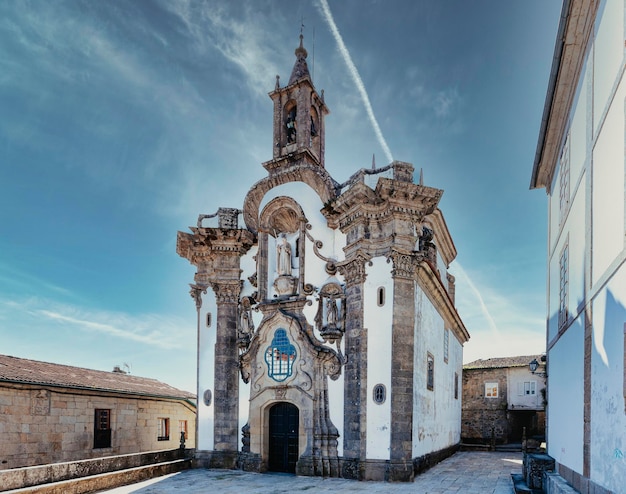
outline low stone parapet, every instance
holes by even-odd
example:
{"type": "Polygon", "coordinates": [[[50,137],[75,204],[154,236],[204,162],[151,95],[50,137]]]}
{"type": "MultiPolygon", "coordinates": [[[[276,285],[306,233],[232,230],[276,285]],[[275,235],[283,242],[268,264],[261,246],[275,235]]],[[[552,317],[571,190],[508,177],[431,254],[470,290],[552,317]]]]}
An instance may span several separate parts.
{"type": "Polygon", "coordinates": [[[186,457],[186,450],[170,450],[158,451],[112,456],[78,461],[57,463],[28,467],[24,467],[0,471],[0,492],[42,485],[47,483],[58,482],[138,467],[182,459],[186,457]]]}
{"type": "Polygon", "coordinates": [[[125,485],[137,483],[142,481],[188,469],[191,465],[191,459],[180,459],[166,462],[121,470],[56,482],[33,486],[7,491],[3,494],[85,494],[98,492],[106,489],[110,489],[125,485]]]}
{"type": "Polygon", "coordinates": [[[562,477],[558,473],[552,472],[545,472],[543,478],[543,487],[545,494],[579,494],[579,491],[572,486],[562,477]]]}

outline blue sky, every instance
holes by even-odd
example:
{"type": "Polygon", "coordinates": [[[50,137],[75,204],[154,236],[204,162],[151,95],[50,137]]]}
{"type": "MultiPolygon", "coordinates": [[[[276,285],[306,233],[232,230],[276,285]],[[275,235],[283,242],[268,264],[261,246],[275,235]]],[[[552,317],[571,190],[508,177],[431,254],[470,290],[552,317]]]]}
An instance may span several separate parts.
{"type": "Polygon", "coordinates": [[[272,105],[267,93],[274,88],[276,73],[285,85],[291,71],[301,23],[314,82],[332,112],[326,119],[326,169],[341,183],[359,168],[370,167],[373,153],[378,167],[388,164],[383,138],[394,158],[424,169],[424,184],[446,190],[440,204],[459,253],[452,270],[457,277],[457,306],[473,339],[465,345],[465,360],[541,352],[545,343],[546,192],[528,190],[560,11],[559,1],[329,1],[330,12],[361,79],[381,132],[377,135],[323,10],[322,1],[242,0],[42,1],[4,0],[0,10],[0,353],[104,370],[128,363],[133,374],[155,378],[188,390],[195,390],[195,306],[187,291],[195,269],[175,253],[176,232],[194,224],[199,213],[214,213],[219,206],[240,208],[249,186],[267,174],[260,164],[272,157],[272,105]]]}

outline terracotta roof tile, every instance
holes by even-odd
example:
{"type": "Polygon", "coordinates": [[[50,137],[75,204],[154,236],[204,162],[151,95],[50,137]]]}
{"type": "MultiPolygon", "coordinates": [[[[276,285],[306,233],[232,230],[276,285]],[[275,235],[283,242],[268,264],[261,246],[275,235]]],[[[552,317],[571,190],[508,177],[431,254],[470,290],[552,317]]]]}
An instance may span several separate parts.
{"type": "Polygon", "coordinates": [[[534,359],[541,363],[542,354],[538,355],[508,357],[504,357],[484,359],[479,359],[463,365],[463,369],[482,369],[497,368],[520,367],[527,367],[530,362],[534,359]]]}
{"type": "Polygon", "coordinates": [[[182,399],[195,399],[195,395],[189,392],[178,389],[156,380],[118,372],[108,372],[19,358],[0,354],[0,382],[8,382],[45,385],[63,387],[104,391],[182,399]]]}

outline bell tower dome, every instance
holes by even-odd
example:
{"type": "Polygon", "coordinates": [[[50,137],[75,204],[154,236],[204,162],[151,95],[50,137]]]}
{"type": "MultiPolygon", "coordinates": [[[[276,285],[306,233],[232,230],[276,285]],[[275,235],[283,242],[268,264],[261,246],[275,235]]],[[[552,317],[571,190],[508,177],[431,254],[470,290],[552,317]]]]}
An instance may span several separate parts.
{"type": "Polygon", "coordinates": [[[296,60],[286,87],[280,87],[279,75],[276,79],[276,87],[269,95],[274,104],[273,141],[274,145],[272,167],[280,166],[278,162],[300,158],[324,167],[324,116],[330,112],[324,103],[323,92],[319,96],[312,82],[307,63],[307,51],[303,45],[303,35],[300,33],[300,44],[295,51],[296,60]]]}

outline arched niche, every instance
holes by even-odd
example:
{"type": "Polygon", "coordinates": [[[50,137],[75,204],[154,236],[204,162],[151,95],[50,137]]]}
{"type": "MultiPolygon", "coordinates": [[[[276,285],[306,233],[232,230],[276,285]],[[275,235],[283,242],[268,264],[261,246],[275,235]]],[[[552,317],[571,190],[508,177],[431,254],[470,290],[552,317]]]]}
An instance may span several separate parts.
{"type": "Polygon", "coordinates": [[[291,99],[285,105],[283,111],[283,122],[285,130],[284,134],[285,138],[285,142],[281,145],[286,145],[295,144],[297,139],[297,105],[295,100],[291,99]]]}

